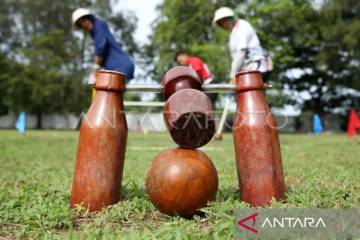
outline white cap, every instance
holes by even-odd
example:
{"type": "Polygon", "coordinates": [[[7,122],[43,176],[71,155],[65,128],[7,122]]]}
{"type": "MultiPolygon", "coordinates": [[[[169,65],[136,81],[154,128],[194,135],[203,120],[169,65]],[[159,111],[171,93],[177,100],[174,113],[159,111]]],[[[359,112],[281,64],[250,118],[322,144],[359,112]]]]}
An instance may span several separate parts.
{"type": "Polygon", "coordinates": [[[77,21],[81,18],[85,16],[91,15],[90,11],[86,9],[82,8],[78,8],[80,9],[76,9],[72,14],[72,24],[75,29],[77,29],[78,28],[76,24],[77,21]]]}
{"type": "Polygon", "coordinates": [[[212,24],[215,28],[217,25],[217,21],[219,21],[221,19],[228,17],[233,17],[235,15],[232,9],[231,9],[227,7],[222,7],[217,10],[216,9],[214,16],[215,14],[213,21],[212,20],[212,24]]]}

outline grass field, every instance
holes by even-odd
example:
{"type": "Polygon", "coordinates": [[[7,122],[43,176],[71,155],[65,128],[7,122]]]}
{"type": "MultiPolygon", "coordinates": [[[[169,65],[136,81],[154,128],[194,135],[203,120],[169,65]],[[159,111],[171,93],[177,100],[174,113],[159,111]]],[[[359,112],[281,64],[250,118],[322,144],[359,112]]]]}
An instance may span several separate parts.
{"type": "MultiPolygon", "coordinates": [[[[118,204],[105,209],[101,212],[93,214],[79,213],[68,208],[77,148],[78,132],[40,131],[28,131],[24,137],[14,131],[0,131],[0,236],[7,238],[55,238],[97,239],[101,238],[146,239],[234,239],[234,208],[248,208],[239,199],[232,135],[226,134],[222,142],[211,142],[205,147],[214,147],[215,150],[203,150],[213,161],[217,169],[219,177],[219,190],[215,202],[204,209],[205,216],[197,216],[192,220],[187,220],[177,217],[168,217],[161,214],[150,203],[145,190],[145,179],[148,167],[160,150],[136,150],[136,147],[161,147],[165,148],[174,146],[167,133],[150,133],[146,135],[139,133],[129,133],[123,181],[122,200],[118,204]]],[[[345,135],[326,135],[318,136],[296,135],[280,135],[282,156],[287,188],[287,199],[284,203],[274,202],[271,208],[358,208],[360,201],[360,145],[358,141],[349,141],[345,135]]]]}

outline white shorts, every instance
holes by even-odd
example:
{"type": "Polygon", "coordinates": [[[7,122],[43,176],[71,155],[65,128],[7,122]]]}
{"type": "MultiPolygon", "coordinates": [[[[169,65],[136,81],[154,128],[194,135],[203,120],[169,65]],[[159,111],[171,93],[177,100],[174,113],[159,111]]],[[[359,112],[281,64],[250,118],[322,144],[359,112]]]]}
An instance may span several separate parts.
{"type": "Polygon", "coordinates": [[[262,72],[266,72],[271,71],[273,70],[272,63],[267,61],[266,59],[264,59],[260,60],[251,62],[250,63],[246,65],[245,70],[248,71],[253,70],[257,70],[262,72]]]}

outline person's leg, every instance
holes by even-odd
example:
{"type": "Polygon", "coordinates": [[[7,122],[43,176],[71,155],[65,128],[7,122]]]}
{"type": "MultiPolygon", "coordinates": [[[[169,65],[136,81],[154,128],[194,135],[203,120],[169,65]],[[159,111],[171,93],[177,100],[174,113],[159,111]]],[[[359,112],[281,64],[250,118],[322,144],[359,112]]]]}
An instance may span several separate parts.
{"type": "Polygon", "coordinates": [[[268,71],[266,72],[262,72],[261,75],[264,83],[268,83],[267,82],[270,76],[272,71],[268,71]]]}
{"type": "Polygon", "coordinates": [[[131,64],[126,70],[127,74],[126,75],[126,84],[128,84],[133,78],[134,80],[134,72],[135,70],[134,65],[131,64]]]}
{"type": "Polygon", "coordinates": [[[264,83],[268,83],[267,82],[269,79],[270,75],[272,71],[267,71],[268,67],[267,66],[266,61],[262,60],[257,60],[259,61],[254,61],[248,64],[246,68],[247,71],[252,70],[257,70],[261,72],[261,75],[264,83]]]}
{"type": "Polygon", "coordinates": [[[133,78],[134,80],[134,75],[135,67],[133,63],[131,62],[124,62],[123,64],[119,64],[116,68],[112,69],[108,69],[110,70],[119,72],[125,74],[126,78],[126,84],[128,84],[133,78]]]}
{"type": "Polygon", "coordinates": [[[214,107],[215,110],[215,104],[217,99],[218,93],[205,93],[209,98],[211,101],[214,107]]]}
{"type": "MultiPolygon", "coordinates": [[[[213,104],[215,110],[215,105],[218,95],[218,93],[205,93],[209,98],[213,104]]],[[[216,84],[218,83],[214,80],[209,83],[210,84],[216,84]]]]}

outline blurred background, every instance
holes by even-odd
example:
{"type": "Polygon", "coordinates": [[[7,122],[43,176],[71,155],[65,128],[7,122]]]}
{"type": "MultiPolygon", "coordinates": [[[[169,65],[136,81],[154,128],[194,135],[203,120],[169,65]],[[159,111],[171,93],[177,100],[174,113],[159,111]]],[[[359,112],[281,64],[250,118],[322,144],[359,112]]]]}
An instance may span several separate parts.
{"type": "MultiPolygon", "coordinates": [[[[283,132],[306,132],[312,129],[312,116],[317,113],[321,118],[326,131],[342,131],[346,130],[350,109],[359,110],[360,98],[360,0],[250,0],[246,1],[226,0],[66,0],[59,1],[45,0],[0,0],[0,128],[14,128],[20,112],[27,111],[26,127],[34,129],[74,129],[78,128],[82,113],[86,113],[91,103],[91,89],[87,84],[93,62],[93,49],[91,37],[81,31],[73,31],[71,24],[71,14],[76,8],[83,7],[107,21],[113,34],[126,52],[131,55],[136,64],[136,77],[130,84],[151,83],[159,83],[164,73],[177,64],[173,61],[176,51],[185,50],[191,55],[199,56],[206,62],[218,82],[228,82],[231,61],[228,48],[228,33],[221,29],[212,27],[211,22],[215,9],[225,6],[235,9],[240,18],[246,19],[253,25],[257,32],[263,47],[268,50],[274,62],[275,68],[270,79],[276,90],[266,91],[269,104],[277,116],[278,126],[286,122],[283,132]]],[[[155,122],[162,122],[161,107],[147,108],[132,106],[126,107],[130,131],[134,130],[138,124],[151,125],[155,122]]],[[[163,101],[161,94],[125,94],[126,101],[163,101]]],[[[224,95],[218,99],[217,108],[219,117],[225,100],[224,95]]],[[[163,125],[149,130],[160,131],[167,129],[163,125]]],[[[228,114],[228,125],[231,125],[232,114],[228,114]]],[[[231,110],[235,110],[234,102],[231,110]]]]}

